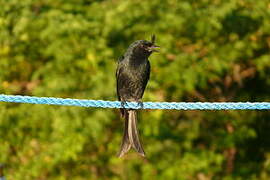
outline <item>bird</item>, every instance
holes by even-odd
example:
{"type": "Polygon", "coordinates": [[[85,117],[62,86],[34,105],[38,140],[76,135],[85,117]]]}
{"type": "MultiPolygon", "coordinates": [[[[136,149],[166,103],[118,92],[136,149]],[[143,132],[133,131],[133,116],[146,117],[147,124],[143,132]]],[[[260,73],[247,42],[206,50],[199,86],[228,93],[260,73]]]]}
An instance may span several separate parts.
{"type": "Polygon", "coordinates": [[[121,103],[120,114],[125,120],[124,128],[124,132],[120,149],[118,153],[118,157],[122,157],[124,155],[129,151],[131,147],[137,151],[141,156],[145,156],[145,152],[139,138],[139,133],[137,127],[137,111],[134,109],[127,109],[124,107],[127,102],[138,102],[141,108],[143,108],[142,97],[147,84],[150,77],[150,63],[148,59],[150,55],[154,52],[158,52],[157,48],[160,46],[155,45],[155,35],[152,36],[150,41],[144,40],[138,40],[134,42],[130,45],[126,51],[123,56],[118,59],[118,63],[116,71],[116,81],[117,87],[116,87],[118,99],[121,103]]]}

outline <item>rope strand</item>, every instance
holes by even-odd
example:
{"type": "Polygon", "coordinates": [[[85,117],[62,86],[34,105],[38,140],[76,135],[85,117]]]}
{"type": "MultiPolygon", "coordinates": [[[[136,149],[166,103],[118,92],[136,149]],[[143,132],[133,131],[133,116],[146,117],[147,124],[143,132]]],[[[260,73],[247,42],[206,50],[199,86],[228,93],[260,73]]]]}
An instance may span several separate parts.
{"type": "MultiPolygon", "coordinates": [[[[143,102],[143,109],[155,109],[188,110],[270,110],[270,102],[143,102]]],[[[92,100],[63,98],[45,97],[24,96],[18,95],[8,95],[0,94],[0,101],[5,102],[23,103],[38,104],[58,105],[73,106],[88,107],[111,108],[121,108],[121,102],[117,101],[92,100]]],[[[141,106],[136,102],[128,102],[123,106],[126,108],[141,109],[141,106]]]]}

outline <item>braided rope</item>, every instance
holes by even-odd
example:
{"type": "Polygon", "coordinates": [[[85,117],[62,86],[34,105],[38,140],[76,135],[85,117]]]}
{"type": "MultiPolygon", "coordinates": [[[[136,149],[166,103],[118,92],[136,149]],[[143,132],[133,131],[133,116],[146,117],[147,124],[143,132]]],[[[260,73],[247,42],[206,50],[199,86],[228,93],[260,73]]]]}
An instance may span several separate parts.
{"type": "MultiPolygon", "coordinates": [[[[143,102],[143,109],[159,109],[192,110],[263,110],[270,109],[270,102],[143,102]]],[[[60,105],[73,106],[88,107],[111,108],[121,108],[121,102],[117,101],[92,100],[63,98],[43,97],[26,96],[16,95],[6,95],[0,94],[0,101],[5,102],[24,103],[37,104],[60,105]]],[[[123,106],[126,108],[141,109],[141,106],[136,102],[128,102],[123,106]]]]}

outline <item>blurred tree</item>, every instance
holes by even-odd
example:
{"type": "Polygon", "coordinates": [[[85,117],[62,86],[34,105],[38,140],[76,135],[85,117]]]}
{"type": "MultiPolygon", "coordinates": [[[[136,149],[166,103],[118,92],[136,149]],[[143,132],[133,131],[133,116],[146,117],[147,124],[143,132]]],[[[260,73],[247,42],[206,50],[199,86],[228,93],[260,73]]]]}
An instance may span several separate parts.
{"type": "MultiPolygon", "coordinates": [[[[135,40],[149,38],[151,34],[156,33],[158,43],[162,48],[161,53],[151,56],[152,72],[150,82],[147,88],[144,100],[159,101],[269,101],[270,97],[270,53],[270,4],[268,0],[253,1],[249,0],[230,0],[226,1],[216,0],[182,0],[124,1],[72,0],[66,1],[42,0],[38,1],[30,0],[0,0],[0,93],[10,94],[116,100],[114,75],[118,56],[123,53],[129,44],[135,40]]],[[[117,110],[70,107],[0,103],[0,163],[7,163],[6,172],[7,180],[54,179],[189,179],[199,180],[222,179],[258,179],[265,180],[270,178],[270,170],[269,111],[142,111],[139,118],[140,131],[147,155],[146,159],[141,158],[134,153],[130,153],[121,160],[116,157],[122,134],[122,123],[117,110]]]]}

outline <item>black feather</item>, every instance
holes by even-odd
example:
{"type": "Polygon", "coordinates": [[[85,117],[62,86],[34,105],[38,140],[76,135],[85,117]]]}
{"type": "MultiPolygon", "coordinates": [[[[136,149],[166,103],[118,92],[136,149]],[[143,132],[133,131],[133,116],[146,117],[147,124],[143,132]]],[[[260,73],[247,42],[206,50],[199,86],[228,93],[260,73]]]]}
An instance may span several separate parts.
{"type": "MultiPolygon", "coordinates": [[[[136,41],[130,45],[125,54],[119,59],[116,73],[117,85],[117,93],[119,101],[121,101],[123,106],[128,101],[137,102],[141,102],[142,97],[150,76],[150,64],[148,58],[152,52],[150,47],[154,46],[155,37],[152,37],[152,42],[144,40],[140,40],[136,41]]],[[[121,114],[125,119],[125,128],[121,148],[118,155],[120,157],[127,153],[132,146],[135,150],[143,156],[145,155],[144,151],[139,139],[139,134],[137,128],[137,114],[136,110],[126,109],[124,107],[120,109],[121,114]]]]}

